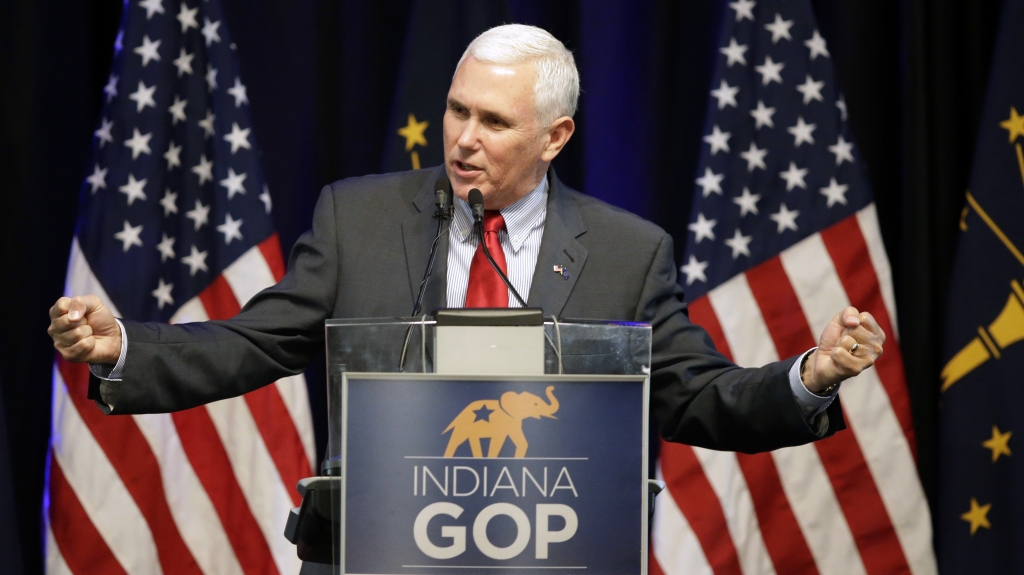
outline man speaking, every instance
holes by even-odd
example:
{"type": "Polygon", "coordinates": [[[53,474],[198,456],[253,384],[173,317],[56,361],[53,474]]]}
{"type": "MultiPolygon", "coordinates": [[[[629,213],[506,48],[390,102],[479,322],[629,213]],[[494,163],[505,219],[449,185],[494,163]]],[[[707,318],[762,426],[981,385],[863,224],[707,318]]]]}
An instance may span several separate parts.
{"type": "Polygon", "coordinates": [[[283,280],[254,297],[233,320],[177,325],[118,321],[95,295],[60,298],[50,310],[50,332],[56,348],[68,361],[92,363],[91,394],[107,412],[119,414],[175,411],[242,394],[302,370],[323,340],[325,319],[406,315],[414,305],[434,232],[434,182],[447,175],[456,199],[452,224],[439,249],[437,266],[422,307],[519,307],[516,293],[549,316],[647,322],[653,326],[651,410],[665,439],[721,450],[756,452],[809,442],[832,434],[844,425],[836,396],[838,383],[874,365],[886,337],[870,314],[850,308],[838,312],[822,332],[818,347],[800,356],[754,369],[738,368],[715,351],[706,332],[689,322],[677,283],[671,238],[657,226],[563,186],[549,165],[572,137],[580,79],[571,53],[547,31],[523,25],[505,25],[480,34],[467,48],[453,77],[443,122],[445,159],[444,167],[344,180],[323,188],[311,228],[296,244],[283,280]],[[483,194],[485,243],[515,289],[510,291],[490,266],[474,233],[469,196],[474,189],[483,194]]]}

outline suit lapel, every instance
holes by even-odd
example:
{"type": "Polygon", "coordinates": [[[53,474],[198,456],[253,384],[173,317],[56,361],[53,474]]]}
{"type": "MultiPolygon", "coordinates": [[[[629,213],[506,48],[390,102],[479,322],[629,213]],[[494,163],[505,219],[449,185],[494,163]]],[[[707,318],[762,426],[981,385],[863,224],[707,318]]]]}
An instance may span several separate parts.
{"type": "Polygon", "coordinates": [[[528,299],[528,306],[543,308],[545,315],[560,315],[577,281],[588,255],[587,249],[576,239],[587,231],[577,208],[552,170],[548,172],[549,180],[549,197],[544,232],[528,299]],[[561,266],[564,272],[560,273],[555,271],[555,266],[561,266]]]}
{"type": "MultiPolygon", "coordinates": [[[[432,217],[435,209],[433,190],[434,178],[429,178],[427,182],[417,193],[413,199],[414,213],[402,222],[402,233],[406,257],[408,278],[412,296],[408,306],[411,312],[428,261],[431,245],[437,232],[437,220],[432,217]]],[[[446,284],[448,248],[448,233],[440,239],[432,272],[426,288],[420,310],[430,313],[437,307],[444,307],[446,299],[446,284]]]]}

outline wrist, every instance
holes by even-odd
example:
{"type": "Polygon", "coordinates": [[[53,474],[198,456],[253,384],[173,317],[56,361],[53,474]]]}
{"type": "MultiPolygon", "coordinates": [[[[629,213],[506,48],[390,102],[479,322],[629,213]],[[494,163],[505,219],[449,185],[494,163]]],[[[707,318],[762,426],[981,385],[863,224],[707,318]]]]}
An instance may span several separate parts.
{"type": "Polygon", "coordinates": [[[818,349],[814,349],[813,351],[804,355],[801,361],[800,372],[801,381],[806,389],[813,394],[822,397],[827,397],[831,395],[838,386],[839,382],[827,385],[821,383],[814,377],[813,360],[813,356],[818,353],[818,349]]]}

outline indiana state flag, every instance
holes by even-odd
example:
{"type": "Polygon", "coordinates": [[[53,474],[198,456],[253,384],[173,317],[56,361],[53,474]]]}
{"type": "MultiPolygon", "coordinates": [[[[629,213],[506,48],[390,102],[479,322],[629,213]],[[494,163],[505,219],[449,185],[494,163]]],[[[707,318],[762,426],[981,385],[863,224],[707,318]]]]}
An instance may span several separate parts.
{"type": "Polygon", "coordinates": [[[1024,0],[1006,2],[974,159],[973,171],[960,220],[960,235],[950,293],[941,378],[939,493],[935,518],[939,564],[941,573],[1024,573],[1024,503],[1019,486],[1024,485],[1024,451],[1016,445],[1024,435],[1024,255],[1024,74],[1024,39],[1018,28],[1024,17],[1024,0]]]}

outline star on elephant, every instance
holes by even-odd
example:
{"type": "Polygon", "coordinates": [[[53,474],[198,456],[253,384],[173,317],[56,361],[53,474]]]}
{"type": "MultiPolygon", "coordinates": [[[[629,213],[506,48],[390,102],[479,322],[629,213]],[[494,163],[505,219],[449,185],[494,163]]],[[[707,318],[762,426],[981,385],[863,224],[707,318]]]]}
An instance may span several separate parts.
{"type": "Polygon", "coordinates": [[[553,393],[554,386],[547,386],[546,391],[548,401],[529,392],[505,392],[499,400],[492,399],[478,400],[471,403],[462,410],[442,433],[452,432],[444,456],[452,457],[460,445],[469,440],[473,458],[483,458],[481,439],[486,438],[490,439],[487,458],[497,457],[506,439],[510,439],[515,446],[514,458],[523,458],[526,454],[528,443],[522,430],[523,419],[544,417],[558,419],[553,415],[559,408],[559,403],[553,393]]]}

